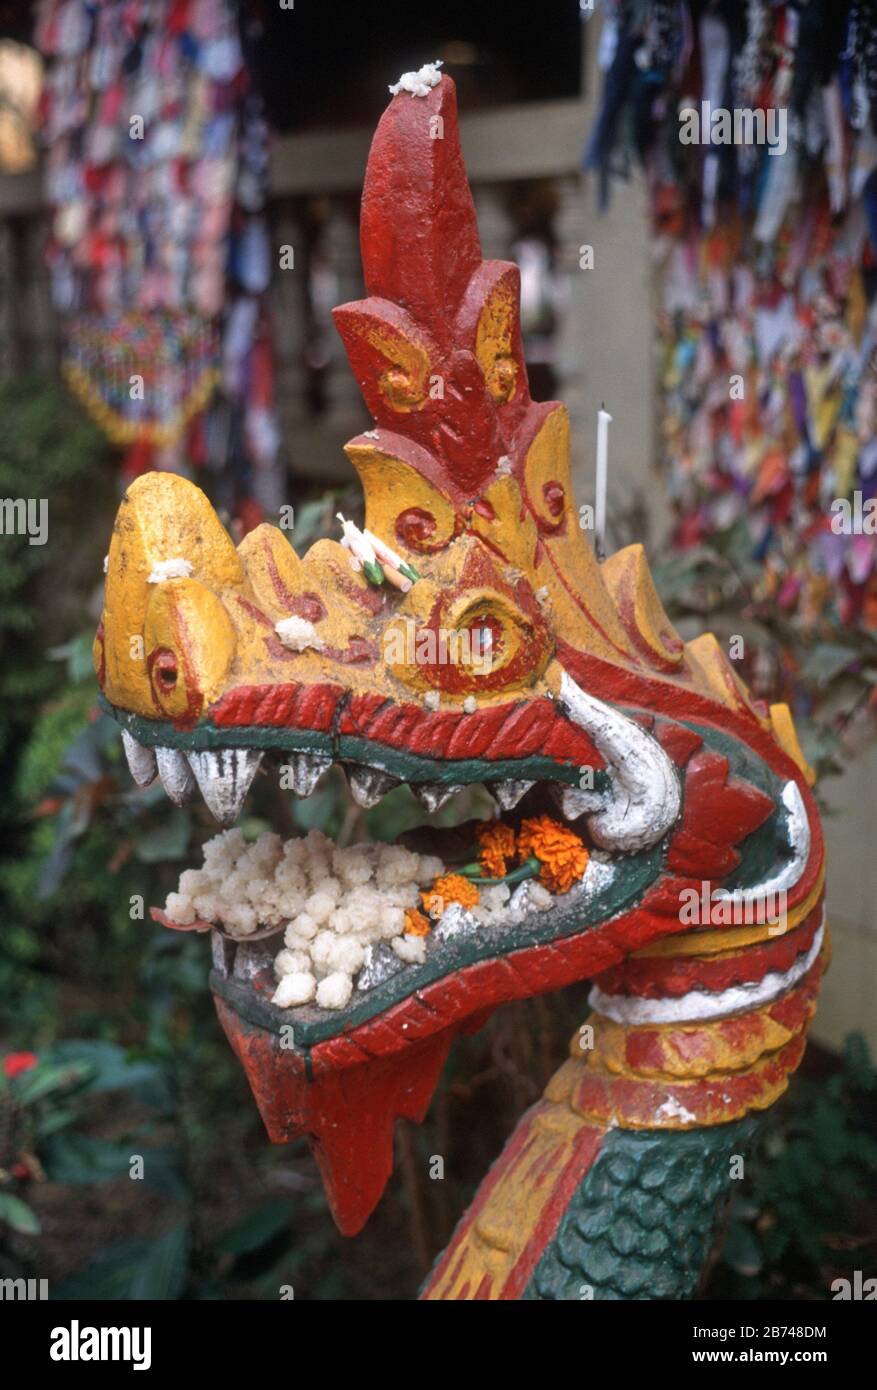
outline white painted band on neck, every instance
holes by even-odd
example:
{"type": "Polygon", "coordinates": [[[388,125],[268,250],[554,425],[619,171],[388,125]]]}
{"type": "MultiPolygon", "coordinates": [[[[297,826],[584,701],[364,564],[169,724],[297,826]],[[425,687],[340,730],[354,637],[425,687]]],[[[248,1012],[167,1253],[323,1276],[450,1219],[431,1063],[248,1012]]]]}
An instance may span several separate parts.
{"type": "Polygon", "coordinates": [[[789,991],[804,977],[815,961],[820,951],[824,937],[825,914],[810,949],[783,972],[769,972],[760,980],[716,992],[693,990],[678,998],[651,999],[630,995],[607,995],[596,984],[591,990],[589,1002],[594,1011],[622,1025],[635,1026],[650,1024],[682,1024],[720,1018],[753,1010],[773,1001],[789,991]]]}

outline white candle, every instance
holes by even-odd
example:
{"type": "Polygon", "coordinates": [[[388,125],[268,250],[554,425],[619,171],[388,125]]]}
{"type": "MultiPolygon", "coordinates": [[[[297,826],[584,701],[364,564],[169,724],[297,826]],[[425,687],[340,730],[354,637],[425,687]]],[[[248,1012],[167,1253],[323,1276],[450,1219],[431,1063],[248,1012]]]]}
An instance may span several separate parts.
{"type": "Polygon", "coordinates": [[[397,569],[402,565],[401,557],[368,529],[364,527],[362,534],[375,552],[377,559],[382,563],[386,563],[397,569]]]}
{"type": "Polygon", "coordinates": [[[598,559],[602,560],[605,550],[606,495],[607,483],[608,448],[608,428],[613,418],[601,404],[598,416],[595,501],[595,546],[598,559]]]}
{"type": "Polygon", "coordinates": [[[355,559],[362,563],[377,563],[377,558],[375,552],[371,544],[361,530],[353,523],[345,519],[342,514],[338,513],[337,518],[341,523],[343,531],[342,544],[349,548],[355,559]]]}

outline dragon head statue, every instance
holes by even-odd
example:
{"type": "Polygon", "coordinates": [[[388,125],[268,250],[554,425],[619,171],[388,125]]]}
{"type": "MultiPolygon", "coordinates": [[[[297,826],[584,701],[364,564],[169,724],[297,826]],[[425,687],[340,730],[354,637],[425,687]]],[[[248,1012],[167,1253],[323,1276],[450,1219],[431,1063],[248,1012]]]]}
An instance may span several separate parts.
{"type": "MultiPolygon", "coordinates": [[[[572,494],[567,410],[530,399],[519,324],[519,269],[483,257],[459,143],[453,81],[434,72],[431,80],[393,96],[374,136],[362,200],[361,243],[368,298],[335,309],[335,321],[375,425],[345,446],[365,493],[365,529],[318,541],[300,558],[279,529],[263,523],[235,546],[200,489],[178,475],[149,472],[127,489],[112,536],[95,660],[104,706],[120,725],[132,775],[143,786],[158,776],[175,802],[199,791],[223,827],[235,822],[255,775],[282,765],[297,796],[307,797],[332,764],[341,764],[357,805],[371,806],[402,781],[420,798],[427,822],[447,799],[481,783],[496,802],[494,821],[423,831],[428,879],[477,856],[479,834],[494,847],[491,911],[477,913],[478,873],[432,917],[398,896],[386,899],[396,935],[354,951],[346,989],[328,993],[308,986],[333,972],[305,959],[316,909],[299,916],[277,896],[272,920],[223,919],[200,900],[175,923],[213,932],[212,987],[221,1021],[245,1068],[272,1139],[309,1135],[340,1227],[359,1230],[391,1174],[394,1118],[422,1118],[455,1033],[479,1026],[497,1005],[591,977],[598,1044],[576,1059],[579,1114],[635,1129],[718,1124],[769,1104],[798,1060],[821,961],[823,856],[818,817],[788,708],[753,701],[713,635],[683,643],[665,614],[639,544],[597,561],[572,494]],[[647,1039],[676,1027],[699,1039],[703,1066],[648,1055],[647,1039]],[[277,954],[291,922],[298,993],[277,991],[277,954]],[[543,862],[525,851],[552,839],[573,873],[527,878],[543,862]],[[687,919],[680,905],[696,898],[723,909],[719,920],[687,919]],[[776,1019],[775,1000],[802,999],[796,1018],[776,1019]]],[[[286,851],[275,842],[247,874],[232,866],[240,902],[286,851]]],[[[341,911],[354,892],[323,840],[315,848],[341,911]]],[[[357,936],[349,911],[342,935],[357,936]]],[[[173,926],[171,908],[153,915],[173,926]]]]}

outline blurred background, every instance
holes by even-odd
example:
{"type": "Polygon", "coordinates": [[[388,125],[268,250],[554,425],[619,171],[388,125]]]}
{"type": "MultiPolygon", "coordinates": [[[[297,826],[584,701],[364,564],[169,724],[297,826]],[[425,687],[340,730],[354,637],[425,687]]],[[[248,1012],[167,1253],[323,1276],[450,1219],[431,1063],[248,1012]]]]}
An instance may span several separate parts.
{"type": "MultiPolygon", "coordinates": [[[[399,1125],[396,1177],[363,1235],[350,1242],[336,1233],[305,1146],[272,1149],[211,1009],[206,943],[153,926],[135,907],[161,902],[212,830],[202,806],[176,810],[159,791],[132,788],[115,726],[98,712],[89,650],[101,607],[102,559],[124,484],[147,467],[183,470],[205,488],[236,537],[291,503],[299,552],[361,504],[342,444],[370,424],[329,314],[333,305],[363,296],[358,241],[358,199],[373,127],[399,74],[440,58],[457,85],[463,143],[486,256],[515,259],[522,269],[522,320],[533,396],[570,407],[578,502],[592,502],[597,409],[610,410],[609,539],[645,542],[668,610],[685,638],[705,629],[745,638],[741,672],[760,698],[791,702],[826,817],[833,957],[807,1053],[731,1211],[704,1297],[824,1298],[834,1275],[872,1266],[877,1251],[875,1025],[877,860],[872,831],[877,755],[877,536],[831,530],[832,500],[866,503],[876,490],[874,332],[877,73],[869,71],[865,7],[847,4],[610,3],[546,0],[534,14],[495,4],[345,6],[301,0],[292,8],[218,0],[53,0],[0,6],[0,497],[48,498],[48,543],[5,530],[0,540],[0,754],[3,770],[0,965],[0,1274],[48,1277],[53,1294],[95,1298],[269,1298],[291,1283],[298,1298],[409,1298],[524,1108],[537,1098],[586,1012],[586,987],[508,1007],[455,1048],[424,1126],[399,1125]],[[791,114],[788,153],[686,150],[678,142],[679,102],[728,92],[732,77],[751,104],[784,104],[791,114]],[[130,1155],[149,1152],[144,1182],[129,1180],[130,1155]],[[445,1180],[428,1180],[428,1156],[445,1155],[445,1180]],[[739,372],[747,391],[735,400],[727,384],[739,372]],[[131,399],[133,371],[149,388],[131,399]]],[[[341,788],[330,779],[310,801],[283,806],[288,829],[340,829],[341,788]]],[[[365,816],[371,835],[393,840],[412,813],[404,786],[365,816]]],[[[245,831],[256,835],[278,811],[254,800],[245,831]]]]}

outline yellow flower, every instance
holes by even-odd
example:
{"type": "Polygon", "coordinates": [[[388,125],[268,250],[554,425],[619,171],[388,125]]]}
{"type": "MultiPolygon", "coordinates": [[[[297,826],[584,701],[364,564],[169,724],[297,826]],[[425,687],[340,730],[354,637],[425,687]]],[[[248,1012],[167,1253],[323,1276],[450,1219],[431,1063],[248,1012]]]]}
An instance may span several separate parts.
{"type": "Polygon", "coordinates": [[[405,913],[405,933],[414,936],[426,936],[431,932],[432,928],[428,918],[416,908],[408,908],[405,913]]]}
{"type": "Polygon", "coordinates": [[[518,857],[521,862],[533,855],[541,862],[539,882],[554,894],[565,893],[582,877],[589,859],[589,852],[578,835],[567,827],[548,816],[544,815],[522,821],[518,838],[518,857]]]}
{"type": "Polygon", "coordinates": [[[478,889],[474,883],[460,875],[448,874],[437,878],[430,889],[423,891],[420,896],[424,907],[430,916],[437,921],[450,903],[456,902],[467,908],[477,905],[480,897],[478,889]]]}
{"type": "Polygon", "coordinates": [[[485,877],[503,878],[507,872],[507,860],[513,858],[515,851],[515,836],[512,828],[500,821],[488,821],[480,824],[477,829],[477,835],[480,845],[479,860],[485,877]]]}

